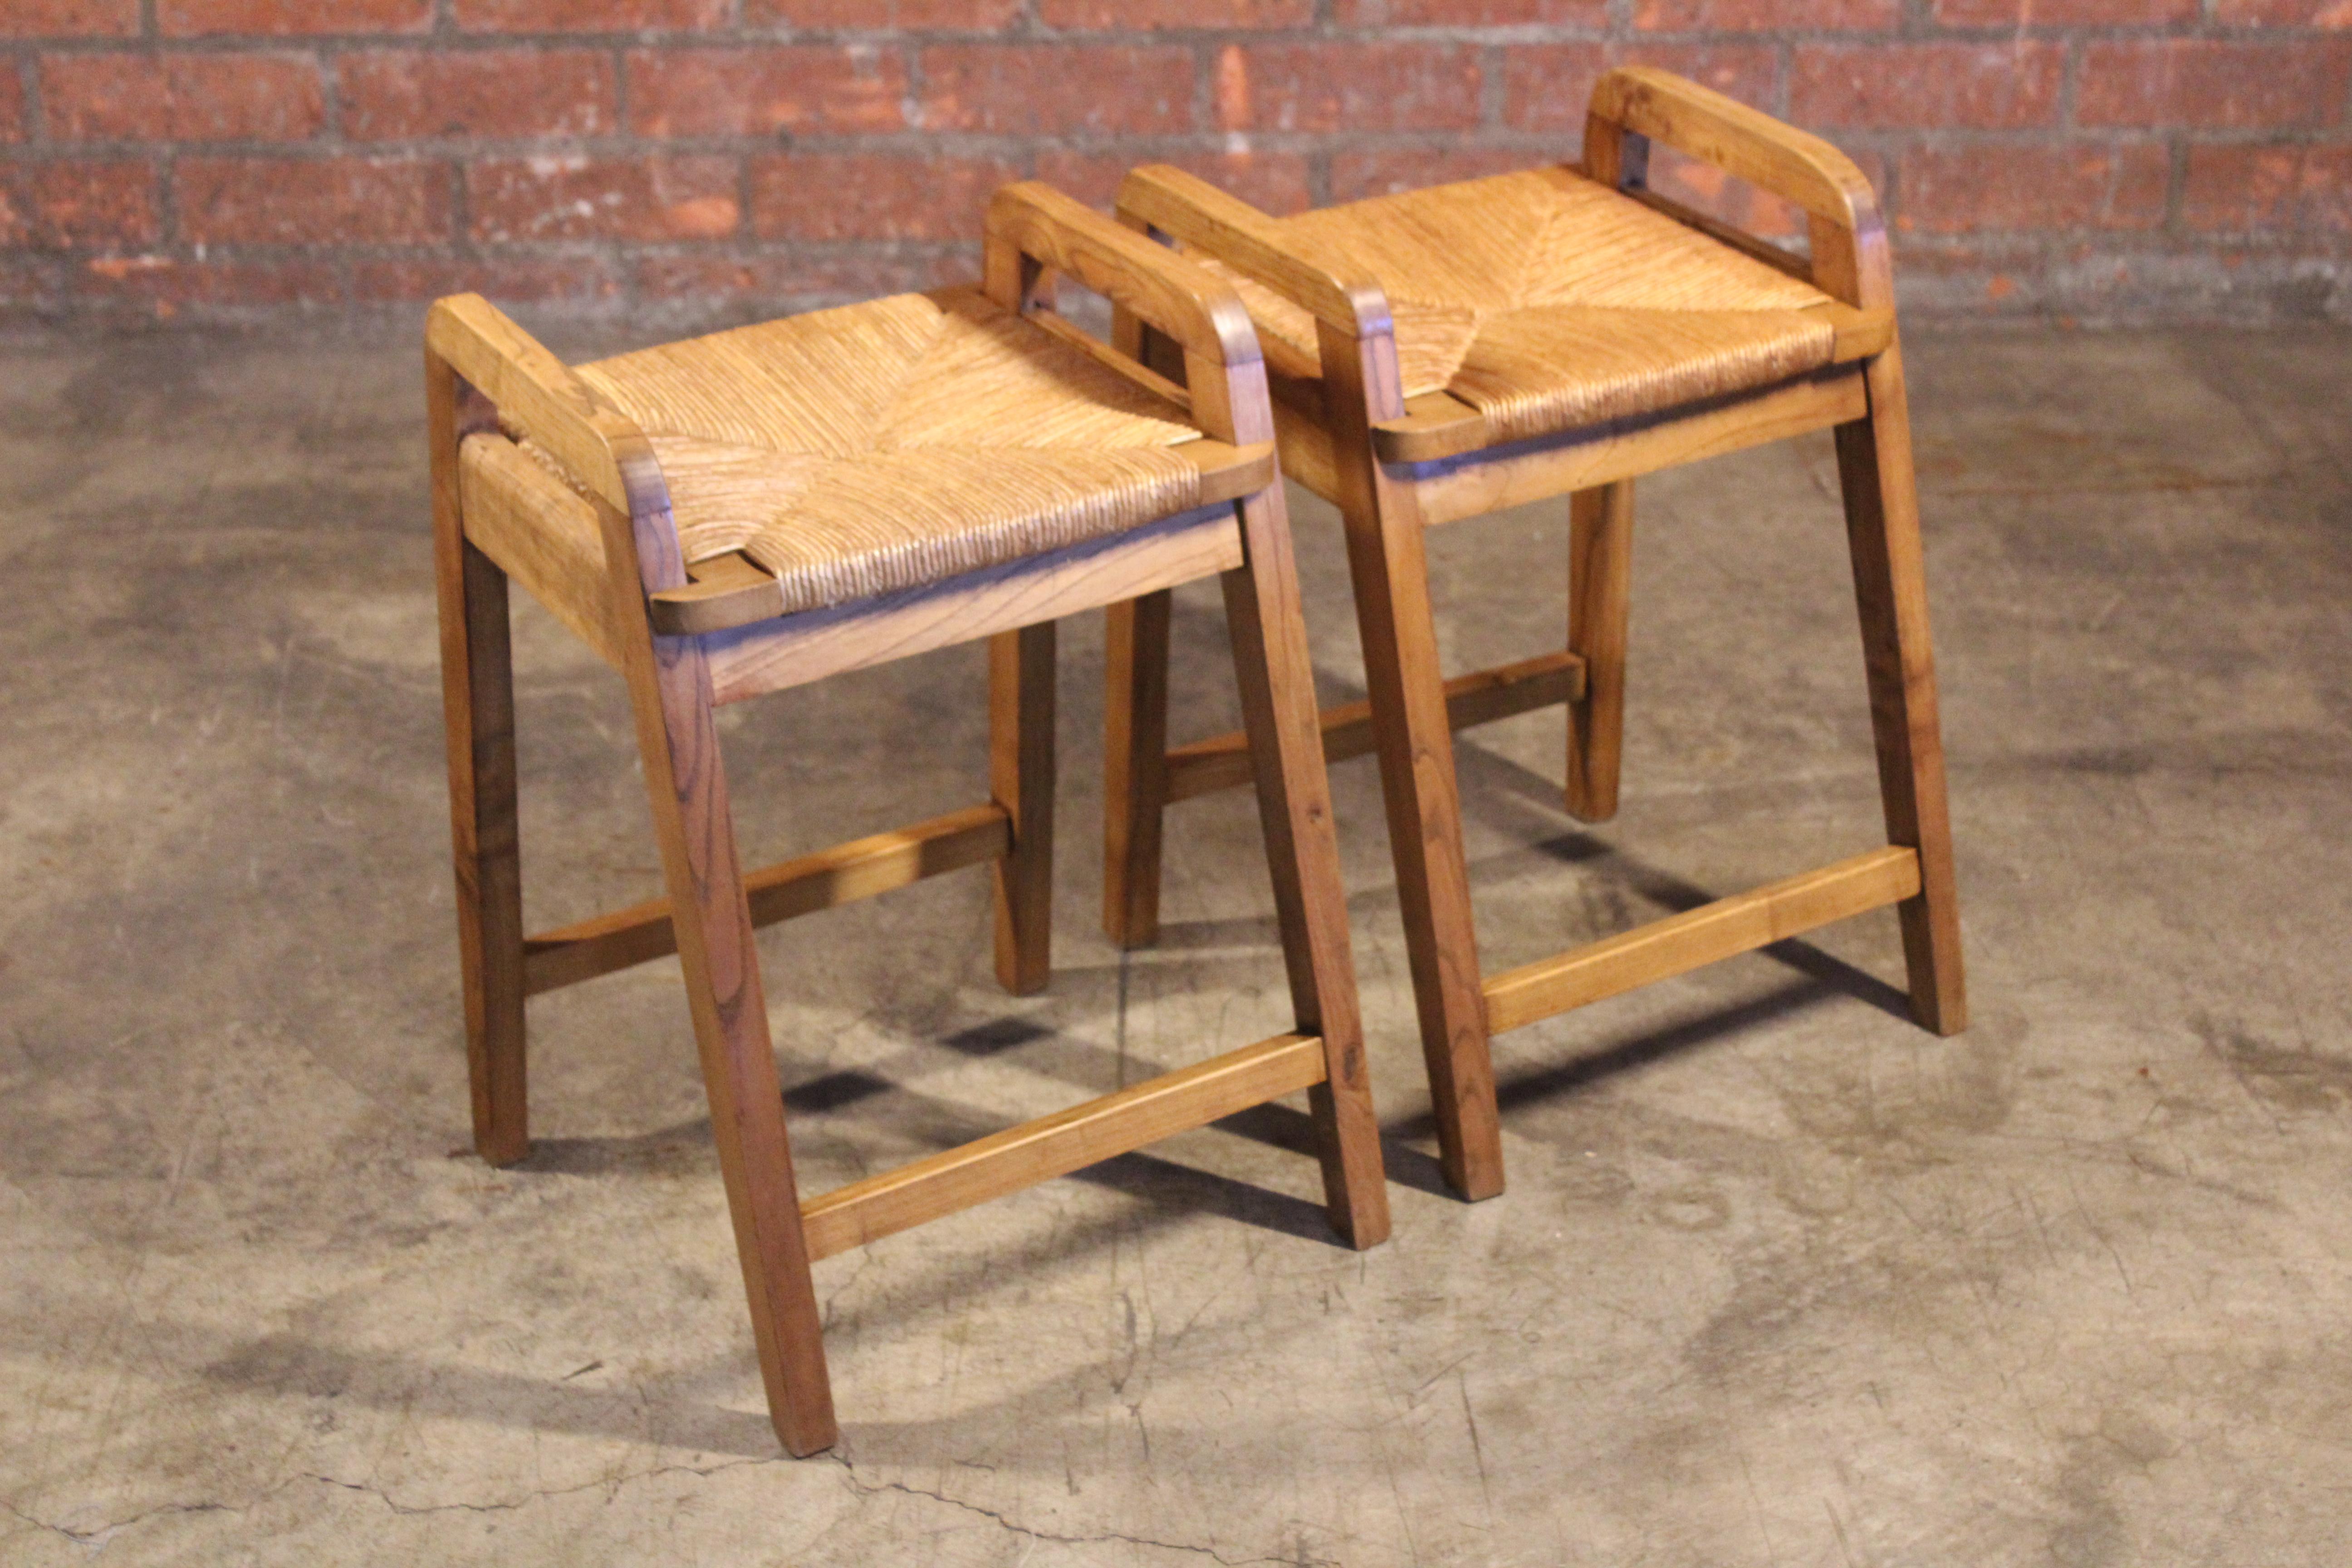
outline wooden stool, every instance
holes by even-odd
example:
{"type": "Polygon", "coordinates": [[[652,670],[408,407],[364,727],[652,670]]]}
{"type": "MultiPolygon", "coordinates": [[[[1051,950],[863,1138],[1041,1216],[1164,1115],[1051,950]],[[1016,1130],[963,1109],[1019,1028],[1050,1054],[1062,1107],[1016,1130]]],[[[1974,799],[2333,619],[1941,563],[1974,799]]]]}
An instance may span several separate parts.
{"type": "MultiPolygon", "coordinates": [[[[1121,189],[1119,215],[1235,278],[1265,343],[1284,468],[1343,510],[1370,700],[1323,715],[1327,756],[1379,752],[1425,1057],[1448,1181],[1474,1199],[1503,1186],[1489,1036],[1878,907],[1898,906],[1915,1017],[1941,1035],[1965,1026],[1961,954],[1912,465],[1887,245],[1871,187],[1835,148],[1680,78],[1638,67],[1611,72],[1594,89],[1583,165],[1496,176],[1276,219],[1171,167],[1136,170],[1121,189]],[[1633,477],[1666,467],[1828,426],[1835,429],[1889,846],[1489,978],[1478,966],[1449,731],[1564,700],[1570,708],[1566,805],[1578,816],[1604,820],[1616,810],[1633,477]],[[1445,681],[1437,662],[1422,529],[1561,493],[1571,493],[1571,584],[1567,651],[1445,681]],[[1811,215],[1810,261],[1644,190],[1653,138],[1778,194],[1811,215]]],[[[1160,816],[1166,805],[1246,779],[1245,738],[1235,733],[1165,752],[1168,601],[1158,595],[1113,613],[1113,757],[1106,926],[1122,944],[1150,942],[1156,927],[1160,816]]],[[[1126,334],[1152,363],[1174,363],[1144,323],[1126,334]]]]}
{"type": "Polygon", "coordinates": [[[1258,346],[1243,306],[1221,280],[1044,186],[1001,191],[987,217],[985,287],[880,300],[567,368],[478,296],[441,300],[428,318],[426,367],[458,909],[477,1148],[494,1164],[526,1155],[524,998],[673,952],[680,956],[772,1420],[792,1453],[815,1453],[836,1438],[810,1262],[1303,1089],[1311,1094],[1331,1224],[1354,1247],[1377,1245],[1390,1228],[1307,658],[1258,346]],[[1054,619],[1216,574],[1223,584],[1297,1025],[1287,1033],[804,1202],[797,1198],[753,929],[964,866],[994,866],[997,973],[1017,994],[1047,979],[1054,770],[1054,619]],[[745,874],[738,862],[714,708],[845,670],[988,637],[992,802],[745,874]],[[670,897],[534,936],[521,931],[507,581],[514,577],[626,678],[670,897]],[[1054,314],[1055,279],[1066,272],[1180,344],[1189,394],[1077,331],[1054,314]]]}

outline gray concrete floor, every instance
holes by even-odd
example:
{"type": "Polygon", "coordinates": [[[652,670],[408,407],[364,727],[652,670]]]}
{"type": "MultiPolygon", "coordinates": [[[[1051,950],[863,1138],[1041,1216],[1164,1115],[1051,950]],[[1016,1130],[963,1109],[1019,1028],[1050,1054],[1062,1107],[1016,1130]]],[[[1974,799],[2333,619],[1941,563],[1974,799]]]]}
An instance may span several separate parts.
{"type": "MultiPolygon", "coordinates": [[[[0,346],[0,551],[13,605],[0,646],[0,1559],[9,1563],[1146,1563],[1549,1564],[2339,1563],[2352,1508],[2352,335],[2296,332],[1923,339],[1913,366],[1976,1026],[1937,1041],[1900,1017],[1893,919],[1874,916],[1505,1037],[1499,1047],[1510,1192],[1468,1207],[1438,1190],[1374,775],[1363,761],[1334,774],[1397,1216],[1393,1244],[1359,1257],[1326,1237],[1295,1109],[1248,1116],[819,1266],[844,1440],[829,1458],[782,1459],[766,1423],[675,968],[660,963],[533,1003],[535,1156],[497,1173],[467,1155],[415,354],[409,334],[14,338],[0,346]]],[[[1830,451],[1822,438],[1687,468],[1643,486],[1624,812],[1596,832],[1562,814],[1558,711],[1476,731],[1461,752],[1481,932],[1490,969],[1873,845],[1877,810],[1830,451]]],[[[1100,625],[1066,627],[1058,974],[1047,997],[1010,1001],[988,975],[985,877],[967,872],[762,938],[803,1178],[817,1189],[1275,1030],[1286,1021],[1249,803],[1225,795],[1173,813],[1166,942],[1123,961],[1096,931],[1100,625]]],[[[984,792],[981,658],[962,649],[729,710],[727,735],[748,852],[763,859],[971,802],[984,792]]],[[[658,882],[618,683],[531,605],[519,612],[528,905],[537,925],[646,895],[658,882]]],[[[1557,647],[1566,566],[1561,506],[1445,529],[1433,542],[1453,668],[1557,647]]],[[[1297,507],[1318,664],[1335,698],[1360,671],[1332,516],[1297,507]]],[[[1178,727],[1206,733],[1233,712],[1213,593],[1180,600],[1178,727]]]]}

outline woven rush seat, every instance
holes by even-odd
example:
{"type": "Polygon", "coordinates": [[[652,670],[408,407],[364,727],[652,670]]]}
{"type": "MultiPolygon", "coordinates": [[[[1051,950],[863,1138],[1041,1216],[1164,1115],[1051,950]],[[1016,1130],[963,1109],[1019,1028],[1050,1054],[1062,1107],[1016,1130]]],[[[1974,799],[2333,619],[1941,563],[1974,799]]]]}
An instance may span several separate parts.
{"type": "MultiPolygon", "coordinates": [[[[1819,310],[1836,302],[1818,289],[1566,167],[1497,175],[1266,220],[1286,248],[1333,274],[1377,278],[1387,290],[1405,397],[1444,391],[1481,412],[1495,440],[1521,439],[1769,385],[1832,363],[1835,330],[1819,310]]],[[[1223,265],[1189,250],[1234,281],[1256,321],[1271,370],[1307,380],[1320,376],[1315,321],[1306,310],[1223,265]]]]}
{"type": "Polygon", "coordinates": [[[1201,438],[1178,408],[968,287],[900,296],[743,327],[574,367],[576,375],[643,430],[662,470],[688,564],[740,551],[778,578],[785,614],[900,591],[1117,533],[1202,504],[1202,469],[1175,448],[1201,438]]]}

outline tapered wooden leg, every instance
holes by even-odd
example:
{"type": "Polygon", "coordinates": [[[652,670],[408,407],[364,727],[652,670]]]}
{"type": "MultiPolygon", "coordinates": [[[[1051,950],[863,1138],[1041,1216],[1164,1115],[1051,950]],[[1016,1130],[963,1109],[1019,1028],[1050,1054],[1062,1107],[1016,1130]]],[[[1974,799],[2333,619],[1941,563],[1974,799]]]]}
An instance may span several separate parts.
{"type": "Polygon", "coordinates": [[[1370,1247],[1388,1237],[1390,1220],[1377,1119],[1370,1096],[1319,721],[1283,494],[1276,487],[1240,504],[1248,561],[1222,580],[1297,1031],[1321,1037],[1328,1079],[1308,1091],[1318,1131],[1328,1212],[1335,1230],[1355,1248],[1370,1247]]]}
{"type": "Polygon", "coordinates": [[[649,664],[631,671],[641,752],[671,900],[673,921],[772,1417],[784,1447],[800,1457],[831,1447],[837,1435],[762,986],[715,724],[708,666],[698,639],[656,637],[649,664]]]}
{"type": "Polygon", "coordinates": [[[1966,1027],[1967,1007],[1947,793],[1906,398],[1898,344],[1877,357],[1865,372],[1870,416],[1838,427],[1836,438],[1862,629],[1885,816],[1890,842],[1917,850],[1922,890],[1898,906],[1914,1016],[1924,1027],[1945,1036],[1966,1027]]]}
{"type": "Polygon", "coordinates": [[[507,579],[503,572],[463,537],[456,458],[464,427],[486,420],[488,411],[435,355],[426,362],[436,565],[457,902],[475,1146],[495,1166],[518,1162],[529,1153],[523,958],[513,697],[507,579]]]}
{"type": "Polygon", "coordinates": [[[1326,327],[1320,343],[1342,510],[1404,928],[1444,1173],[1456,1191],[1474,1201],[1499,1194],[1503,1185],[1498,1120],[1462,836],[1451,733],[1437,651],[1418,503],[1409,487],[1390,480],[1371,456],[1369,425],[1373,405],[1400,409],[1392,347],[1385,336],[1361,341],[1326,327]]]}
{"type": "Polygon", "coordinates": [[[1172,594],[1164,590],[1108,608],[1107,624],[1104,930],[1114,943],[1125,949],[1147,946],[1158,936],[1163,814],[1166,806],[1166,742],[1172,594]]]}
{"type": "Polygon", "coordinates": [[[1633,481],[1621,480],[1571,496],[1570,586],[1568,647],[1584,659],[1585,683],[1582,696],[1570,701],[1565,796],[1568,811],[1585,821],[1604,821],[1616,815],[1622,747],[1633,497],[1633,481]]]}
{"type": "Polygon", "coordinates": [[[989,647],[992,795],[1011,818],[1013,847],[995,868],[995,962],[999,982],[1014,995],[1042,992],[1049,979],[1055,769],[1055,625],[1049,622],[995,636],[989,647]]]}

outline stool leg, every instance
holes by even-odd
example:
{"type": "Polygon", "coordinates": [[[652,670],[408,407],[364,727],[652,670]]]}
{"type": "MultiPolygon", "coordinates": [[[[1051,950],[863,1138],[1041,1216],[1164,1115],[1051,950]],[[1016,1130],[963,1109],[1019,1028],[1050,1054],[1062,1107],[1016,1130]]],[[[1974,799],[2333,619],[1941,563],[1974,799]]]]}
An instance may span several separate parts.
{"type": "Polygon", "coordinates": [[[477,1152],[492,1165],[508,1165],[528,1155],[524,963],[511,656],[506,574],[463,536],[457,469],[459,387],[448,366],[429,354],[426,363],[438,597],[457,903],[474,1136],[477,1152]]]}
{"type": "Polygon", "coordinates": [[[1921,1026],[1942,1036],[1966,1027],[1967,1009],[1945,773],[1929,632],[1915,481],[1899,345],[1878,356],[1865,373],[1871,412],[1867,417],[1838,427],[1835,436],[1857,595],[1885,822],[1890,842],[1917,850],[1922,891],[1898,906],[1913,1012],[1921,1026]]]}
{"type": "Polygon", "coordinates": [[[1343,518],[1406,941],[1444,1173],[1454,1190],[1472,1201],[1498,1194],[1503,1185],[1498,1119],[1462,834],[1449,721],[1439,666],[1418,502],[1408,486],[1391,483],[1370,455],[1369,388],[1382,388],[1400,410],[1392,346],[1384,336],[1362,341],[1328,327],[1321,333],[1321,356],[1343,518]]]}
{"type": "Polygon", "coordinates": [[[631,672],[640,745],[712,1121],[772,1423],[789,1452],[803,1457],[833,1446],[837,1434],[756,948],[732,828],[731,810],[715,724],[709,668],[698,639],[655,637],[650,657],[631,672]]]}
{"type": "Polygon", "coordinates": [[[1633,481],[1621,480],[1571,496],[1570,586],[1568,647],[1584,659],[1585,686],[1582,697],[1569,705],[1566,805],[1570,813],[1586,821],[1606,821],[1616,814],[1622,742],[1633,500],[1633,481]]]}
{"type": "Polygon", "coordinates": [[[1166,803],[1166,741],[1172,595],[1163,590],[1108,608],[1107,618],[1106,760],[1104,930],[1122,950],[1147,946],[1158,937],[1163,817],[1166,803]]]}
{"type": "Polygon", "coordinates": [[[1044,991],[1049,977],[1054,828],[1055,627],[1050,621],[992,637],[989,646],[992,794],[1011,817],[1013,847],[995,866],[995,963],[999,981],[1012,994],[1024,995],[1044,991]]]}
{"type": "Polygon", "coordinates": [[[1370,1096],[1316,695],[1283,493],[1276,486],[1241,504],[1247,563],[1223,575],[1223,591],[1287,973],[1299,1032],[1321,1037],[1328,1079],[1311,1089],[1330,1224],[1349,1245],[1361,1250],[1387,1239],[1390,1219],[1377,1120],[1370,1096]]]}

